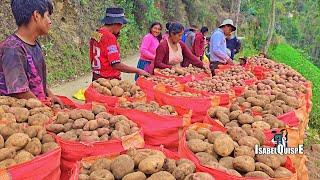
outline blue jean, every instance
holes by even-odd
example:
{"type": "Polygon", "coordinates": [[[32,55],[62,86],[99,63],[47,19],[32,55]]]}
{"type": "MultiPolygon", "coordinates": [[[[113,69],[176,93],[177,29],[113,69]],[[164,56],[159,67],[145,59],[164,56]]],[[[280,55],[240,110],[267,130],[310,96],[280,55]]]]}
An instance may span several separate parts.
{"type": "MultiPolygon", "coordinates": [[[[137,68],[144,70],[145,70],[146,67],[152,63],[150,61],[146,61],[146,60],[139,59],[137,66],[137,68]]],[[[135,76],[135,80],[137,80],[139,76],[137,73],[135,76]]]]}

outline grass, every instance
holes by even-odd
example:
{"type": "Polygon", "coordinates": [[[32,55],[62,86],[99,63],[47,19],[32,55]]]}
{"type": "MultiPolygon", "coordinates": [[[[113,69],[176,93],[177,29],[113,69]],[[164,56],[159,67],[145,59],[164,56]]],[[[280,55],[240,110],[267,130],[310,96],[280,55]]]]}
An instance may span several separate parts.
{"type": "Polygon", "coordinates": [[[276,46],[272,48],[271,47],[268,55],[273,59],[278,62],[286,64],[290,66],[301,74],[310,81],[312,82],[313,88],[313,93],[312,100],[313,104],[312,111],[311,111],[309,124],[311,128],[313,128],[319,132],[320,128],[320,70],[318,67],[311,63],[310,58],[302,53],[298,50],[287,44],[280,44],[276,46]]]}

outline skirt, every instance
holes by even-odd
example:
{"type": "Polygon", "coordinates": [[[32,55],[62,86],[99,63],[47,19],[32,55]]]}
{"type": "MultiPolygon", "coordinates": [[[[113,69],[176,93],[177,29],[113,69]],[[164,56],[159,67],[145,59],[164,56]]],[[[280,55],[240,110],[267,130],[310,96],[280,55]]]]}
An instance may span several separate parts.
{"type": "MultiPolygon", "coordinates": [[[[146,61],[146,60],[139,59],[137,66],[137,68],[141,69],[146,71],[147,69],[146,68],[152,63],[150,61],[146,61]]],[[[137,73],[135,76],[135,80],[137,80],[139,76],[137,73]]]]}

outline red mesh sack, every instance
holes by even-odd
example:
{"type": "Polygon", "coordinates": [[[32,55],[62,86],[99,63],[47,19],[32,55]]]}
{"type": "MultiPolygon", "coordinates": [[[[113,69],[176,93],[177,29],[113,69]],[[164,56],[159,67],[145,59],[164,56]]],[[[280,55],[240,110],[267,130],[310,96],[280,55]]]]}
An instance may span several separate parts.
{"type": "Polygon", "coordinates": [[[30,161],[10,167],[9,168],[0,170],[0,179],[3,180],[37,180],[59,180],[61,175],[60,166],[61,148],[60,150],[60,147],[56,149],[36,157],[30,161]]]}

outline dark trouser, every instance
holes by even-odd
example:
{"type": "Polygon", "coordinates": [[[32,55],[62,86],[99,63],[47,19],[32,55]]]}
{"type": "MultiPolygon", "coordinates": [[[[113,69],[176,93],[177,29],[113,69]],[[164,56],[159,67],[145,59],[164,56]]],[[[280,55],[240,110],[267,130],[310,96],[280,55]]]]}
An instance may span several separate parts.
{"type": "Polygon", "coordinates": [[[213,77],[215,75],[215,71],[213,70],[218,69],[218,65],[223,64],[223,63],[215,61],[214,62],[210,62],[210,67],[213,77]]]}

